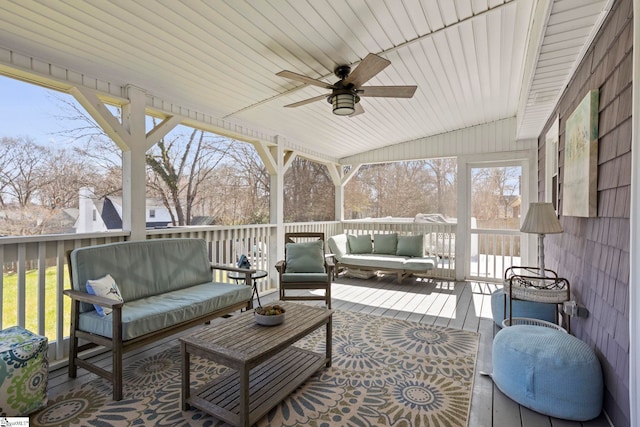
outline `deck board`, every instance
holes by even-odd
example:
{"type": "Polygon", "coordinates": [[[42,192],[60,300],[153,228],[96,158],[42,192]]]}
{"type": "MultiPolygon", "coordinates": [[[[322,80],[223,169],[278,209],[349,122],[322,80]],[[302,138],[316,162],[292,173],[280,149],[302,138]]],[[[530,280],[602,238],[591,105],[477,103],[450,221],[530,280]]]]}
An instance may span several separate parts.
{"type": "MultiPolygon", "coordinates": [[[[416,278],[407,278],[398,286],[395,274],[366,280],[342,277],[335,279],[332,288],[332,309],[370,314],[472,331],[481,333],[469,422],[469,427],[610,427],[609,423],[604,415],[594,420],[584,423],[559,420],[541,415],[519,405],[500,392],[489,377],[480,375],[481,371],[492,372],[491,352],[493,337],[499,328],[495,327],[491,315],[490,295],[499,285],[480,282],[458,282],[416,278]]],[[[77,379],[68,379],[66,366],[51,371],[49,381],[50,393],[62,392],[82,383],[95,379],[96,375],[79,368],[77,379]]],[[[179,343],[178,338],[189,330],[126,354],[124,364],[131,363],[141,358],[154,354],[179,343]]],[[[261,302],[265,305],[278,300],[278,291],[261,295],[261,302]]],[[[110,353],[93,356],[104,368],[111,364],[110,353]]],[[[310,301],[305,303],[317,305],[322,302],[310,301]]]]}

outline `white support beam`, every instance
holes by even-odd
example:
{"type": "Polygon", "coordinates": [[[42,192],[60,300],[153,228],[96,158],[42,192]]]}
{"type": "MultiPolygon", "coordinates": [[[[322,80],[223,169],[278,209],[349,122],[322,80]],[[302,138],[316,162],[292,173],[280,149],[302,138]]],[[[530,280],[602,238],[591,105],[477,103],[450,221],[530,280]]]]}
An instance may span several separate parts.
{"type": "Polygon", "coordinates": [[[470,167],[466,160],[462,158],[458,158],[457,171],[457,181],[458,185],[457,192],[457,220],[456,231],[455,254],[455,280],[463,280],[470,274],[469,262],[467,258],[468,248],[470,244],[470,211],[470,192],[471,180],[470,167]]]}
{"type": "Polygon", "coordinates": [[[145,150],[148,150],[152,147],[157,143],[172,130],[182,122],[183,117],[179,116],[172,116],[166,118],[146,134],[145,150]]]}
{"type": "Polygon", "coordinates": [[[325,165],[332,180],[333,184],[337,186],[341,186],[342,184],[342,166],[338,164],[332,163],[325,163],[325,165]]]}
{"type": "Polygon", "coordinates": [[[270,173],[270,223],[277,226],[271,228],[272,231],[270,236],[269,253],[271,258],[270,275],[272,282],[271,284],[274,288],[277,284],[275,280],[278,276],[274,266],[276,262],[284,258],[284,203],[283,198],[284,190],[284,175],[285,171],[284,166],[285,160],[285,156],[283,144],[279,143],[271,149],[271,157],[276,160],[276,168],[275,173],[270,173]]]}
{"type": "Polygon", "coordinates": [[[537,0],[534,9],[529,26],[529,34],[527,46],[525,54],[525,64],[523,68],[523,82],[520,92],[518,108],[516,115],[517,121],[516,134],[520,128],[525,114],[534,77],[537,63],[541,51],[545,33],[552,9],[553,0],[537,0]]]}
{"type": "Polygon", "coordinates": [[[96,122],[119,147],[123,150],[129,149],[131,135],[112,113],[108,109],[95,92],[79,86],[71,88],[70,92],[75,98],[91,116],[96,122]]]}
{"type": "Polygon", "coordinates": [[[294,151],[286,151],[285,150],[283,160],[284,158],[283,167],[283,172],[286,172],[291,166],[296,157],[297,157],[297,153],[294,151]]]}
{"type": "Polygon", "coordinates": [[[337,221],[344,221],[344,193],[345,185],[343,182],[343,174],[344,176],[343,166],[338,164],[330,163],[326,165],[329,171],[335,189],[334,194],[334,219],[337,221]]]}
{"type": "Polygon", "coordinates": [[[127,90],[130,103],[123,106],[123,125],[130,137],[128,150],[123,150],[123,201],[122,212],[123,230],[130,231],[130,240],[144,240],[146,236],[146,150],[147,139],[145,122],[146,118],[145,109],[145,93],[141,90],[131,86],[127,90]]]}
{"type": "Polygon", "coordinates": [[[352,179],[361,167],[362,165],[363,164],[360,163],[352,165],[351,169],[342,177],[342,184],[345,185],[352,179]]]}
{"type": "Polygon", "coordinates": [[[267,170],[270,175],[276,174],[278,170],[277,159],[274,158],[269,146],[264,141],[258,141],[253,144],[256,150],[267,170]]]}

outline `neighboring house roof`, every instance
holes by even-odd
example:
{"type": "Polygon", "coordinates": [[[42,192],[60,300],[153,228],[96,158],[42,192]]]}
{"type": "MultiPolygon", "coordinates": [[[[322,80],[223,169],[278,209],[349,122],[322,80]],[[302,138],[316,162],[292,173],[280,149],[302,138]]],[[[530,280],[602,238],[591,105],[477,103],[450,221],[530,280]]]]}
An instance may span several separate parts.
{"type": "MultiPolygon", "coordinates": [[[[123,224],[122,219],[122,208],[123,202],[121,196],[107,196],[100,198],[96,197],[91,189],[81,189],[80,212],[74,228],[79,232],[92,232],[110,230],[122,229],[123,224]],[[94,210],[97,214],[94,220],[94,210]]],[[[172,222],[169,210],[162,203],[159,199],[146,199],[146,228],[155,228],[166,227],[172,222]]]]}

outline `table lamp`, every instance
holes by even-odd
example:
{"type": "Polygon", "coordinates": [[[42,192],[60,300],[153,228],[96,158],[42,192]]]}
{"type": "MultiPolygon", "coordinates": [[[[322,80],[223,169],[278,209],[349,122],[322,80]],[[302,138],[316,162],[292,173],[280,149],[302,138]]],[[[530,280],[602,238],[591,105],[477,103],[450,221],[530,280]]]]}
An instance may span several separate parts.
{"type": "Polygon", "coordinates": [[[546,234],[554,234],[564,232],[554,210],[552,203],[542,202],[531,202],[524,221],[520,229],[521,232],[534,234],[538,234],[538,257],[539,265],[543,277],[545,268],[544,259],[544,238],[546,234]]]}

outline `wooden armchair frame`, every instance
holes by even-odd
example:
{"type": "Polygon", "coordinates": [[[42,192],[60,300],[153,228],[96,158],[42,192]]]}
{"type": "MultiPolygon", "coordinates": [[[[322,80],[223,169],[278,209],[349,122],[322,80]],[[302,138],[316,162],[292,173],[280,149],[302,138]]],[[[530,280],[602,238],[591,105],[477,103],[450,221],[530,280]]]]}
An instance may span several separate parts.
{"type": "Polygon", "coordinates": [[[325,246],[324,233],[318,232],[293,232],[289,233],[285,233],[285,260],[281,260],[277,262],[275,267],[278,272],[279,280],[279,290],[280,300],[324,300],[326,304],[327,308],[331,309],[331,287],[333,274],[333,270],[335,266],[333,260],[325,256],[324,260],[327,277],[327,282],[308,282],[304,281],[292,282],[283,282],[283,275],[286,271],[286,243],[298,243],[299,239],[303,241],[309,241],[312,239],[321,240],[323,243],[323,255],[325,252],[325,246]],[[325,291],[325,295],[312,295],[308,296],[294,295],[286,295],[286,290],[316,290],[320,289],[325,291]]]}

